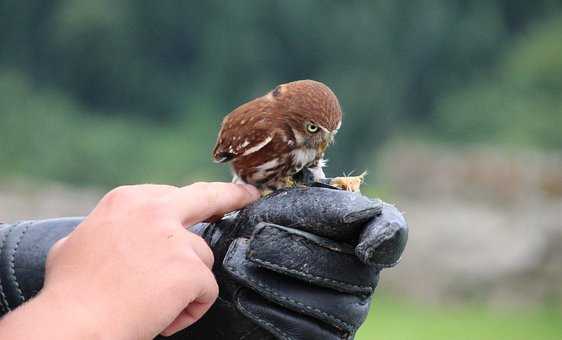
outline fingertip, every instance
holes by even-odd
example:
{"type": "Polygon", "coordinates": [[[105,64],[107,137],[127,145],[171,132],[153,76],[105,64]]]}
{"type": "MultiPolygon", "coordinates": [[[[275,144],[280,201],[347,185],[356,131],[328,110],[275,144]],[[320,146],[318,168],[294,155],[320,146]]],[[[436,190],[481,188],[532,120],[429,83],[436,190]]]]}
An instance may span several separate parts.
{"type": "Polygon", "coordinates": [[[173,335],[192,325],[200,319],[209,310],[213,303],[214,299],[209,303],[203,303],[193,302],[184,310],[178,315],[174,321],[170,324],[162,331],[159,333],[163,336],[168,337],[173,335]]]}
{"type": "Polygon", "coordinates": [[[200,182],[179,189],[175,194],[171,204],[175,209],[181,219],[184,226],[189,226],[207,219],[212,216],[219,216],[232,211],[241,209],[259,198],[260,194],[256,188],[250,185],[219,182],[208,183],[200,182]]]}
{"type": "Polygon", "coordinates": [[[171,324],[166,327],[163,331],[161,331],[160,335],[167,337],[171,336],[180,331],[188,327],[198,320],[185,311],[182,311],[171,324]]]}

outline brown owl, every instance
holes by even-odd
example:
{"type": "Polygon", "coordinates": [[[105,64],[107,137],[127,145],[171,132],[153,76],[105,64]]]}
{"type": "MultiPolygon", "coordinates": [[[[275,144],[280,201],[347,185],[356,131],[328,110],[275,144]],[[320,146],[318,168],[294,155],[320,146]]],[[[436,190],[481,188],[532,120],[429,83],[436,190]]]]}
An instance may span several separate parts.
{"type": "Polygon", "coordinates": [[[307,167],[317,180],[325,178],[322,168],[325,164],[324,154],[341,125],[342,112],[337,98],[331,89],[321,82],[310,80],[301,80],[280,85],[268,93],[237,108],[224,118],[213,153],[214,160],[219,163],[231,162],[235,182],[252,184],[262,191],[274,190],[291,185],[293,175],[307,167]]]}

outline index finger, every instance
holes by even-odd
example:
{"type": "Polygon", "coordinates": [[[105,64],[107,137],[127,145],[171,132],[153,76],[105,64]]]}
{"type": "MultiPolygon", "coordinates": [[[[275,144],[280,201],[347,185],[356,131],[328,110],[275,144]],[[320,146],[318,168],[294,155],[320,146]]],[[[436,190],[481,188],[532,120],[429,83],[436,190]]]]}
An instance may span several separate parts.
{"type": "Polygon", "coordinates": [[[216,215],[222,215],[229,212],[240,209],[259,198],[260,194],[254,186],[238,184],[215,182],[211,183],[199,182],[176,190],[172,195],[171,203],[182,222],[184,226],[190,226],[216,215]]]}

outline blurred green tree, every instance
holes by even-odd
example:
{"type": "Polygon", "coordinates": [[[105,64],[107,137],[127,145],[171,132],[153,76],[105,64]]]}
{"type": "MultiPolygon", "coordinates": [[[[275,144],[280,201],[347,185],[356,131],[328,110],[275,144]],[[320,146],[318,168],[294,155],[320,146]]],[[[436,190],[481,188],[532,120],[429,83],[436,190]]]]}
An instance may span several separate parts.
{"type": "Polygon", "coordinates": [[[436,129],[442,132],[440,137],[458,142],[501,142],[508,145],[523,146],[532,146],[562,150],[562,64],[562,16],[554,16],[529,30],[504,51],[504,55],[500,57],[496,68],[491,72],[475,80],[462,89],[442,98],[436,105],[436,129]]]}
{"type": "MultiPolygon", "coordinates": [[[[52,133],[59,139],[72,129],[91,135],[91,152],[75,155],[93,167],[101,167],[94,176],[81,171],[58,168],[55,156],[44,169],[17,168],[24,173],[39,172],[48,177],[108,184],[144,177],[136,173],[139,160],[158,162],[150,150],[158,144],[167,155],[188,141],[192,154],[183,159],[183,154],[158,165],[172,169],[190,169],[186,162],[194,162],[211,169],[207,154],[213,143],[220,119],[236,106],[282,82],[306,78],[324,81],[333,88],[340,98],[345,112],[344,125],[336,145],[330,149],[331,173],[367,168],[377,147],[393,135],[423,131],[438,139],[462,142],[493,142],[497,140],[550,147],[560,147],[560,141],[553,129],[560,116],[560,104],[556,96],[561,86],[560,69],[560,25],[542,23],[548,17],[561,19],[562,3],[554,0],[527,2],[503,0],[483,1],[440,0],[319,2],[297,0],[232,2],[213,0],[203,2],[134,0],[60,1],[0,0],[0,79],[4,100],[0,102],[0,120],[3,130],[41,130],[43,125],[32,124],[33,116],[57,123],[52,133]],[[143,129],[143,141],[133,138],[138,159],[107,145],[118,140],[126,144],[128,126],[143,129]],[[121,174],[117,175],[96,157],[106,153],[113,159],[121,159],[121,174]],[[14,77],[25,84],[25,90],[13,90],[14,77]],[[199,139],[189,135],[194,125],[198,127],[199,139]],[[26,106],[28,116],[12,112],[26,106]],[[144,139],[155,141],[150,147],[144,144],[144,139]],[[112,132],[116,138],[103,139],[112,132]]],[[[0,135],[0,142],[18,154],[18,143],[0,135]]],[[[59,142],[60,153],[76,152],[72,143],[59,142]]],[[[175,170],[158,177],[169,181],[178,178],[175,170]]],[[[31,163],[37,154],[27,153],[31,163]]],[[[4,162],[4,168],[16,169],[4,162]]]]}

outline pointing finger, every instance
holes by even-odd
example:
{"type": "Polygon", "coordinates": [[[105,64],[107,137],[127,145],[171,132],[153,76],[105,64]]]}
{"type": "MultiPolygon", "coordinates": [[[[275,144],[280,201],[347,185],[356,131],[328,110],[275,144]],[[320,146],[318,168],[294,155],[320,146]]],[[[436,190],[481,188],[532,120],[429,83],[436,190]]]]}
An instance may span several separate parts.
{"type": "Polygon", "coordinates": [[[200,182],[179,189],[173,193],[171,203],[179,217],[180,217],[184,226],[190,226],[196,223],[206,220],[212,216],[218,215],[222,215],[229,212],[240,209],[259,198],[260,194],[254,186],[219,182],[209,183],[200,182]]]}

